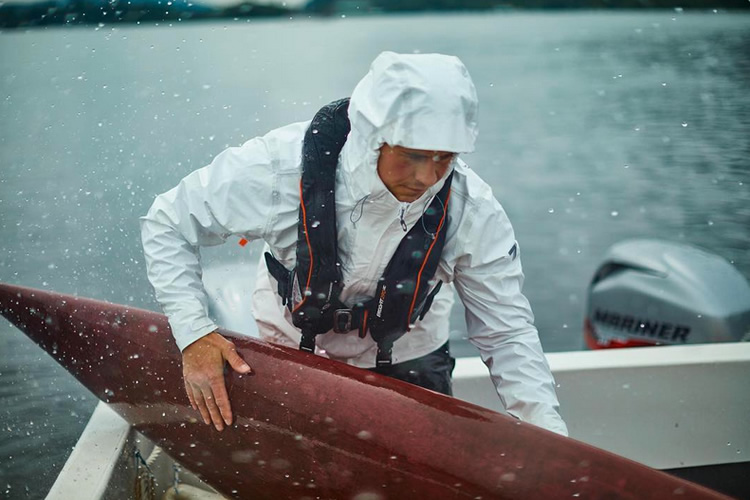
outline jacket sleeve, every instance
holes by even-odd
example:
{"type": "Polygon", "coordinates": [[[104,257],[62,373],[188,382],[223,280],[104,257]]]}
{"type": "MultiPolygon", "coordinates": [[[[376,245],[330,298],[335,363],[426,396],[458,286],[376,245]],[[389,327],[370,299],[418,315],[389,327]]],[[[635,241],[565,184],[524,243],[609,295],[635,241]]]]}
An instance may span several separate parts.
{"type": "Polygon", "coordinates": [[[266,145],[262,138],[256,138],[239,147],[227,149],[216,157],[211,164],[188,175],[175,188],[158,196],[147,214],[140,219],[142,240],[149,279],[155,289],[156,297],[168,318],[178,347],[182,350],[199,338],[215,330],[217,326],[208,317],[207,297],[202,283],[199,247],[222,244],[230,235],[240,235],[250,240],[263,237],[271,214],[275,178],[266,145]]]}
{"type": "Polygon", "coordinates": [[[470,223],[471,227],[460,237],[465,247],[456,265],[456,288],[466,310],[466,319],[469,341],[478,348],[506,411],[512,416],[566,436],[567,428],[558,411],[558,402],[554,387],[554,381],[542,349],[528,300],[522,293],[523,277],[518,247],[510,221],[497,201],[492,197],[481,204],[470,223]]]}

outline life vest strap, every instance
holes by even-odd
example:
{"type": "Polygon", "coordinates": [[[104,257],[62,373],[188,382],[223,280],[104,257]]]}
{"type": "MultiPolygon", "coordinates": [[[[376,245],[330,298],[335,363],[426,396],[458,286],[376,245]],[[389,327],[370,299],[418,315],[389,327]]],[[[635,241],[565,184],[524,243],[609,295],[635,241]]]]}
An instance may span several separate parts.
{"type": "Polygon", "coordinates": [[[430,309],[435,297],[442,287],[443,281],[439,280],[437,284],[434,288],[429,294],[426,298],[424,304],[419,312],[419,317],[420,322],[424,318],[426,314],[430,309]]]}
{"type": "Polygon", "coordinates": [[[287,269],[270,253],[266,252],[264,255],[267,267],[270,273],[277,281],[277,291],[281,298],[283,305],[291,304],[292,284],[293,273],[287,269]]]}

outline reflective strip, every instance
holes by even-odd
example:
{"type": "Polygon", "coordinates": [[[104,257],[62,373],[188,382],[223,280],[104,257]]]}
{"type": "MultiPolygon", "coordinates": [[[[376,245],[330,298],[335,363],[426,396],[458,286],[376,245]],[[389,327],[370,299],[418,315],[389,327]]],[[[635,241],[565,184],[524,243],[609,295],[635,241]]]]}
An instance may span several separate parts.
{"type": "Polygon", "coordinates": [[[443,227],[446,216],[447,216],[449,200],[451,195],[451,190],[449,190],[444,204],[443,215],[432,243],[426,254],[417,277],[417,281],[413,297],[407,318],[407,333],[411,328],[411,319],[418,293],[422,274],[434,246],[438,240],[438,236],[443,227]]]}
{"type": "MultiPolygon", "coordinates": [[[[292,310],[292,313],[296,312],[306,301],[309,295],[304,292],[309,291],[313,266],[313,258],[312,247],[309,240],[309,235],[306,220],[306,210],[303,197],[302,180],[300,180],[300,206],[303,213],[302,216],[302,220],[304,227],[305,237],[307,244],[310,260],[308,268],[308,276],[303,295],[302,301],[292,310]]],[[[294,293],[293,289],[291,293],[294,293]]]]}

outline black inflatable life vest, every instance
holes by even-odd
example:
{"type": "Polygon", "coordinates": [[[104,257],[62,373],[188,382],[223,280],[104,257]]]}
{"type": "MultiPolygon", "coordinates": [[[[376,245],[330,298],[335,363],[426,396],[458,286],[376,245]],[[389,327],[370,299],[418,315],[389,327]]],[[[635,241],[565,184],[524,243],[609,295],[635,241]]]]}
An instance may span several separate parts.
{"type": "Polygon", "coordinates": [[[265,253],[267,267],[278,283],[278,293],[291,312],[294,325],[303,332],[299,349],[314,353],[316,336],[332,330],[340,334],[357,330],[363,339],[368,331],[378,345],[377,366],[391,364],[392,345],[427,313],[443,282],[434,285],[433,279],[444,247],[448,223],[448,210],[452,172],[421,218],[402,239],[379,281],[374,299],[350,307],[341,302],[340,295],[344,285],[338,254],[335,197],[335,180],[339,154],[350,131],[348,98],[336,101],[322,108],[314,117],[304,137],[302,153],[302,175],[300,185],[300,206],[295,268],[290,272],[270,253],[265,253]]]}

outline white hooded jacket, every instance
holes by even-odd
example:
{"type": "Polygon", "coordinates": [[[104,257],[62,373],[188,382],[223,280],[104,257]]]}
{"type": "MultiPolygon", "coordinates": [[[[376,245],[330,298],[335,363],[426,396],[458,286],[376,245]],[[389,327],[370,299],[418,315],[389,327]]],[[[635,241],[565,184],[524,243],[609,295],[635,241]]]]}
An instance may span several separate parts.
{"type": "MultiPolygon", "coordinates": [[[[339,251],[345,285],[340,299],[349,305],[372,298],[379,279],[401,239],[418,220],[444,182],[447,174],[412,204],[398,201],[377,175],[378,150],[383,143],[417,149],[462,153],[472,151],[477,133],[477,95],[470,76],[458,58],[436,54],[404,55],[386,52],[378,56],[351,96],[349,115],[352,128],[339,158],[335,192],[339,251]]],[[[220,244],[233,235],[251,240],[264,239],[267,250],[289,269],[295,267],[302,141],[309,122],[300,122],[276,129],[239,147],[226,149],[208,166],[189,174],[173,189],[157,197],[147,215],[141,218],[142,236],[149,276],[181,350],[218,327],[207,315],[207,298],[201,279],[199,247],[220,244]]],[[[455,172],[452,184],[447,238],[435,279],[454,285],[465,307],[468,339],[478,348],[508,414],[564,435],[568,430],[558,413],[554,382],[540,344],[529,303],[521,292],[523,277],[517,244],[510,221],[486,184],[459,159],[449,169],[455,172]]],[[[393,345],[394,364],[427,355],[449,340],[448,319],[453,300],[453,287],[444,285],[428,314],[393,345]]],[[[276,283],[261,262],[253,298],[253,312],[263,338],[297,348],[301,336],[276,291],[276,283]]],[[[330,332],[316,337],[318,353],[366,369],[374,366],[377,347],[371,336],[361,340],[355,331],[346,335],[330,332]]]]}

